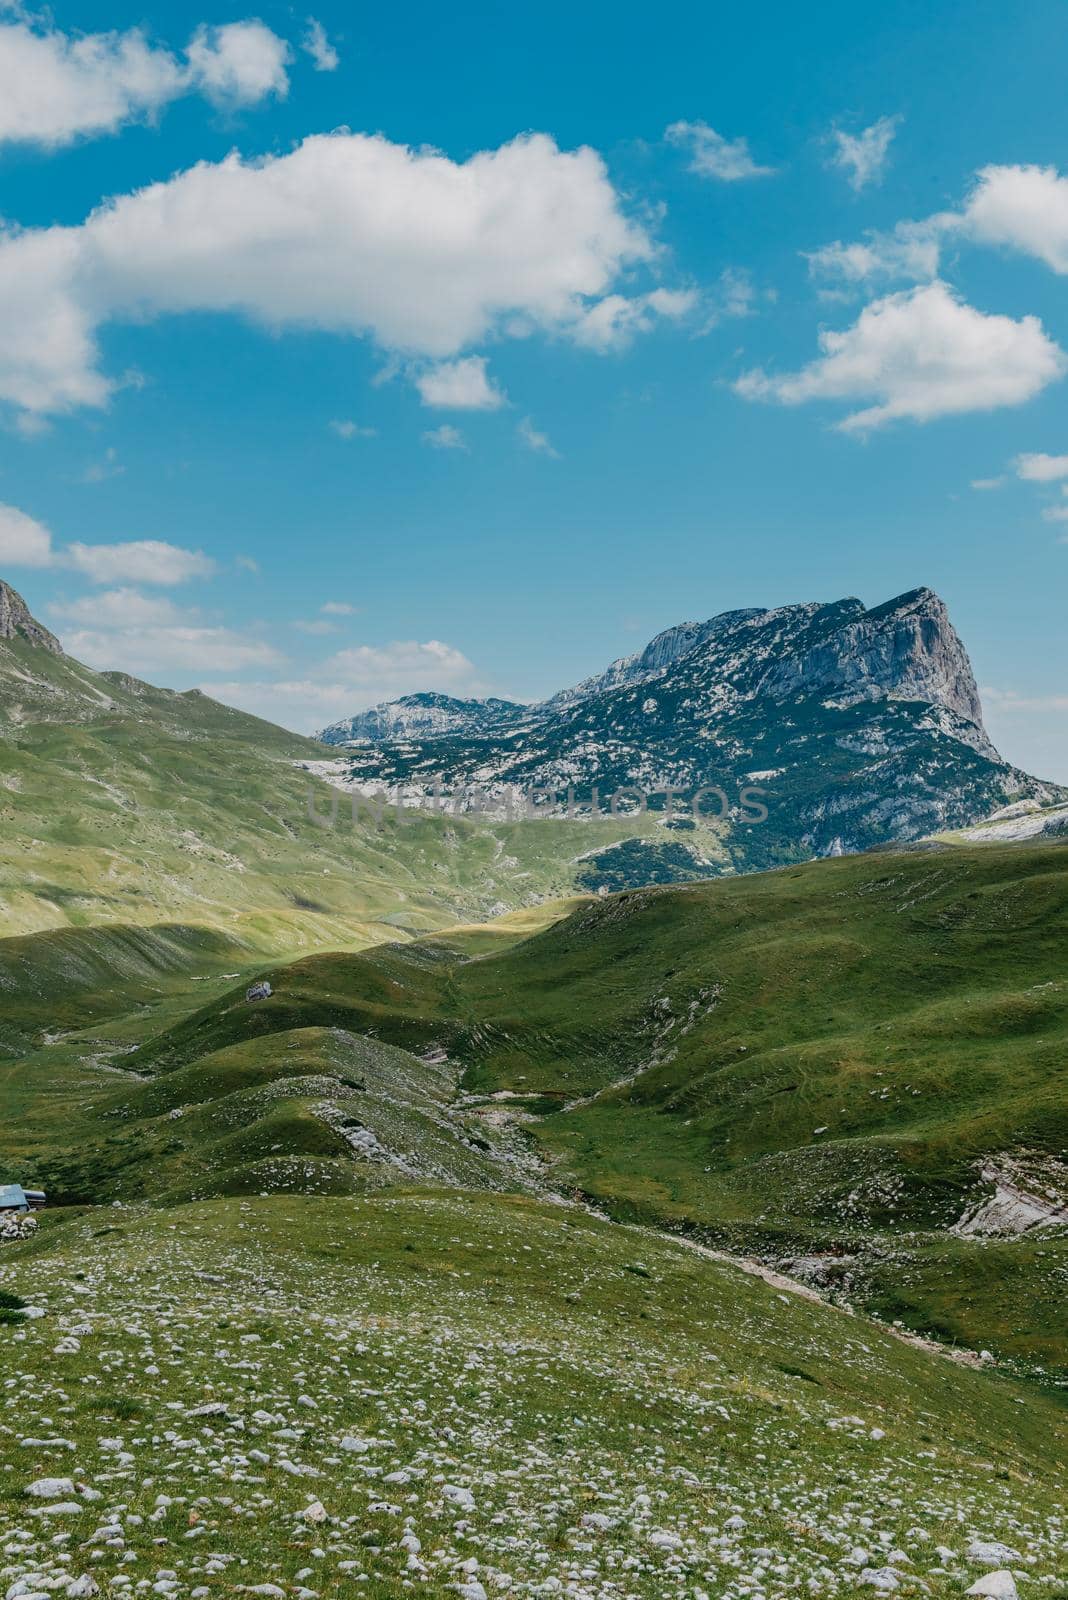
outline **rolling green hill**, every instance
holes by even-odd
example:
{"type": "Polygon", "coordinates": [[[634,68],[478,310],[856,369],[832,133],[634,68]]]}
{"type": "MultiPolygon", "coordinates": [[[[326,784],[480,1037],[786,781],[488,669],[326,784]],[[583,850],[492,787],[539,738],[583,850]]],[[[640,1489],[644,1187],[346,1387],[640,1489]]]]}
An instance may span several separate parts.
{"type": "MultiPolygon", "coordinates": [[[[1044,845],[926,851],[844,858],[710,884],[643,890],[586,902],[531,937],[470,931],[353,954],[319,954],[270,971],[273,997],[250,1006],[241,983],[196,1008],[115,1034],[122,1069],[162,1084],[174,1078],[179,1102],[127,1099],[121,1126],[103,1124],[120,1102],[93,1088],[82,1102],[78,1161],[72,1164],[46,1115],[22,1155],[38,1178],[82,1199],[96,1172],[108,1196],[358,1186],[433,1174],[424,1141],[352,1109],[350,1093],[331,1090],[390,1153],[356,1176],[335,1125],[314,1112],[317,1168],[261,1171],[256,1162],[306,1143],[307,1093],[280,1089],[290,1052],[304,1077],[360,1076],[344,1062],[366,1048],[387,1049],[400,1100],[432,1065],[454,1137],[483,1139],[484,1181],[583,1195],[611,1215],[671,1230],[765,1260],[920,1330],[1042,1367],[1064,1360],[1059,1320],[1068,1256],[1056,1219],[1066,1200],[1068,1013],[1068,850],[1044,845]],[[266,1089],[306,1130],[215,1147],[233,1107],[259,1107],[266,1089]],[[161,1151],[159,1118],[188,1100],[202,1107],[186,1128],[165,1128],[174,1148],[161,1151]],[[1039,1206],[1038,1225],[1012,1232],[1017,1204],[1039,1206]],[[227,1089],[216,1071],[240,1063],[242,1071],[227,1089]]],[[[70,1039],[31,1058],[40,1064],[74,1063],[85,1047],[70,1039]]]]}
{"type": "Polygon", "coordinates": [[[322,756],[324,747],[193,692],[178,694],[117,673],[96,673],[64,654],[9,587],[0,583],[6,634],[0,634],[0,936],[105,924],[196,924],[246,947],[248,961],[265,952],[289,956],[308,949],[359,947],[486,917],[572,892],[592,851],[657,830],[651,821],[493,823],[413,812],[374,819],[365,811],[355,825],[344,802],[335,827],[321,825],[338,805],[338,793],[301,766],[322,756]]]}

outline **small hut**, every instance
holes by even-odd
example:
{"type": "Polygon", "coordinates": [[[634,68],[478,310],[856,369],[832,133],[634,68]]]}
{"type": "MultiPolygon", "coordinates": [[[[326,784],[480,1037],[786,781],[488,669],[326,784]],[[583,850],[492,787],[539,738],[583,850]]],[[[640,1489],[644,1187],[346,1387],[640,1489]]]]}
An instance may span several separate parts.
{"type": "Polygon", "coordinates": [[[46,1202],[46,1195],[44,1191],[33,1189],[25,1189],[19,1184],[0,1185],[0,1214],[24,1213],[42,1208],[46,1202]]]}

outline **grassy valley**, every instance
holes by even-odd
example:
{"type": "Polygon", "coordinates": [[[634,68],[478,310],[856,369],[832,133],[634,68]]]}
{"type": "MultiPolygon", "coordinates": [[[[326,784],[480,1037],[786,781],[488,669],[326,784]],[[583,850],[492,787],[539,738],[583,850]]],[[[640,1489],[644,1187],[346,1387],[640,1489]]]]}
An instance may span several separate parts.
{"type": "Polygon", "coordinates": [[[72,1154],[67,1098],[61,1126],[21,1118],[21,1158],[33,1176],[71,1199],[195,1199],[223,1192],[355,1192],[419,1179],[584,1197],[606,1213],[763,1259],[915,1330],[1037,1368],[1058,1368],[1064,1356],[1058,1323],[1068,1264],[1064,1236],[1068,992],[1062,968],[1068,888],[1068,854],[1055,845],[935,850],[846,858],[716,883],[644,890],[559,907],[559,919],[531,932],[551,912],[361,953],[315,955],[268,970],[272,998],[249,1005],[243,983],[216,982],[172,1008],[49,1044],[9,1071],[9,1080],[78,1078],[78,1137],[72,1154]],[[1014,1232],[990,1206],[1006,1187],[1047,1209],[1038,1228],[1014,1232]],[[90,1081],[104,1035],[123,1081],[90,1081]]]}

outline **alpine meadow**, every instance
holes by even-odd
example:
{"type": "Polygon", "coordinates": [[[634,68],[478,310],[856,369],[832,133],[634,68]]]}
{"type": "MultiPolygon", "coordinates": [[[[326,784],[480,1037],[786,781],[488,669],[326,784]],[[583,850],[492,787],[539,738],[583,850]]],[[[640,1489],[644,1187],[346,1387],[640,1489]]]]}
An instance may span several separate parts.
{"type": "Polygon", "coordinates": [[[523,1600],[1068,1600],[1068,636],[1065,632],[1068,155],[1062,106],[1068,39],[1056,0],[728,11],[460,6],[391,12],[137,10],[0,8],[0,1391],[0,1600],[523,1600]]]}

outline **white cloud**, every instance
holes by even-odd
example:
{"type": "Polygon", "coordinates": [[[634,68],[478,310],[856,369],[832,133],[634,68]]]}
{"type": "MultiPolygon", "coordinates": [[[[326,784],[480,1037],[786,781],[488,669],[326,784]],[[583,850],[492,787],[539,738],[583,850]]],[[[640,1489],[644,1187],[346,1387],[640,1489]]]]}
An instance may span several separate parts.
{"type": "Polygon", "coordinates": [[[285,658],[272,646],[224,627],[206,625],[196,610],[180,608],[164,597],[148,596],[133,588],[124,587],[68,602],[54,604],[49,608],[51,617],[74,626],[60,628],[62,642],[70,654],[94,667],[127,670],[150,678],[170,672],[232,671],[281,665],[285,658]]]}
{"type": "Polygon", "coordinates": [[[148,596],[131,587],[121,587],[73,600],[53,603],[49,608],[50,616],[61,622],[75,623],[97,629],[138,628],[186,623],[197,614],[178,607],[166,597],[148,596]]]}
{"type": "Polygon", "coordinates": [[[422,441],[433,448],[445,450],[457,450],[466,451],[468,446],[465,438],[461,431],[451,424],[442,424],[438,428],[423,432],[421,436],[422,441]]]}
{"type": "MultiPolygon", "coordinates": [[[[216,569],[216,563],[202,552],[189,550],[161,541],[148,540],[96,545],[74,542],[62,548],[54,547],[50,530],[43,524],[14,506],[0,504],[0,564],[74,569],[98,584],[124,583],[169,586],[212,575],[216,569]]],[[[84,602],[89,607],[96,606],[97,599],[84,602]]]]}
{"type": "Polygon", "coordinates": [[[937,276],[940,264],[945,217],[941,214],[921,222],[902,222],[889,232],[871,231],[860,242],[846,243],[837,241],[805,254],[810,272],[852,287],[883,279],[922,281],[937,276]]]}
{"type": "MultiPolygon", "coordinates": [[[[400,356],[448,360],[490,334],[522,336],[537,329],[590,342],[587,319],[625,268],[652,261],[656,250],[645,229],[625,216],[600,156],[588,147],[565,153],[547,135],[528,135],[459,163],[435,151],[394,145],[384,138],[342,132],[309,138],[288,155],[247,163],[234,153],[218,164],[206,163],[99,207],[82,225],[0,235],[0,397],[32,413],[104,404],[115,383],[98,370],[97,331],[105,323],[196,311],[240,313],[277,330],[299,326],[370,338],[400,356]]],[[[670,290],[642,296],[630,327],[647,326],[653,314],[676,315],[670,290]]]]}
{"type": "Polygon", "coordinates": [[[356,614],[357,608],[346,602],[328,601],[320,607],[321,612],[326,615],[348,616],[356,614]]]}
{"type": "Polygon", "coordinates": [[[440,640],[398,641],[380,647],[364,646],[341,651],[326,661],[315,678],[249,681],[202,682],[200,687],[215,698],[288,725],[310,729],[374,703],[418,691],[431,689],[472,695],[490,692],[471,661],[460,651],[440,640]]]}
{"type": "Polygon", "coordinates": [[[1048,506],[1042,510],[1042,515],[1043,519],[1049,522],[1057,523],[1068,522],[1068,505],[1048,506]]]}
{"type": "Polygon", "coordinates": [[[443,362],[419,374],[414,381],[424,405],[441,409],[497,410],[506,403],[506,397],[488,378],[486,357],[471,356],[450,362],[443,362]]]}
{"type": "Polygon", "coordinates": [[[7,504],[0,504],[0,566],[11,565],[40,568],[50,566],[54,560],[50,531],[42,523],[15,507],[7,504]]]}
{"type": "Polygon", "coordinates": [[[975,244],[1012,248],[1041,260],[1059,274],[1068,274],[1068,179],[1055,168],[1032,165],[990,166],[980,169],[961,209],[936,213],[921,221],[902,221],[888,232],[869,231],[861,242],[835,242],[807,254],[810,270],[850,286],[885,279],[929,280],[938,274],[945,241],[959,238],[975,244]]]}
{"type": "Polygon", "coordinates": [[[757,164],[750,152],[747,140],[743,136],[733,140],[726,139],[703,121],[691,122],[679,121],[670,125],[665,131],[665,140],[690,152],[690,170],[702,176],[729,182],[771,175],[776,169],[757,164]]]}
{"type": "Polygon", "coordinates": [[[464,653],[441,641],[432,639],[425,642],[411,641],[396,641],[382,647],[358,646],[337,652],[326,664],[326,670],[342,678],[353,688],[370,692],[377,698],[390,698],[402,693],[447,688],[472,683],[476,676],[476,669],[464,653]]]}
{"type": "Polygon", "coordinates": [[[215,570],[215,562],[201,552],[188,550],[162,541],[145,540],[106,545],[88,545],[76,542],[67,547],[62,556],[63,564],[74,567],[96,583],[104,584],[122,582],[168,585],[180,584],[195,578],[210,576],[215,570]]]}
{"type": "Polygon", "coordinates": [[[974,491],[985,492],[995,491],[1003,487],[1006,481],[1005,475],[971,480],[970,486],[974,491]]]}
{"type": "Polygon", "coordinates": [[[291,58],[289,46],[260,21],[248,21],[213,27],[201,25],[186,49],[191,80],[212,102],[225,107],[250,105],[270,95],[284,97],[288,91],[287,64],[291,58]]]}
{"type": "Polygon", "coordinates": [[[559,459],[559,453],[554,447],[547,434],[537,429],[533,424],[530,418],[523,418],[517,426],[517,433],[522,441],[532,452],[544,454],[553,459],[559,459]]]}
{"type": "Polygon", "coordinates": [[[338,437],[347,441],[356,438],[370,438],[377,437],[378,429],[361,425],[350,419],[336,419],[329,422],[329,427],[338,437]]]}
{"type": "Polygon", "coordinates": [[[773,378],[760,371],[746,373],[735,386],[744,397],[796,404],[814,400],[873,399],[875,403],[851,414],[838,426],[858,432],[904,417],[921,423],[943,415],[1021,404],[1065,373],[1065,353],[1044,333],[1040,320],[1030,315],[1017,321],[1002,315],[985,315],[965,303],[945,284],[938,281],[870,303],[851,327],[841,332],[824,329],[820,335],[821,356],[798,372],[773,378]]]}
{"type": "Polygon", "coordinates": [[[835,147],[831,160],[832,165],[844,172],[851,187],[857,193],[869,184],[881,182],[888,162],[890,146],[901,120],[900,116],[884,116],[855,136],[838,129],[831,130],[835,147]]]}
{"type": "Polygon", "coordinates": [[[312,59],[316,70],[323,72],[333,72],[339,65],[339,54],[330,42],[321,22],[314,18],[309,18],[307,30],[302,41],[302,47],[312,59]]]}
{"type": "Polygon", "coordinates": [[[972,239],[982,243],[1007,246],[1039,258],[1060,275],[1068,273],[1068,180],[1054,168],[1032,165],[988,166],[980,170],[957,225],[972,239]]]}
{"type": "Polygon", "coordinates": [[[649,293],[629,298],[618,294],[607,295],[586,311],[575,327],[573,336],[577,343],[601,353],[625,348],[637,334],[650,331],[659,316],[677,320],[690,313],[698,305],[697,291],[656,289],[649,293]]]}
{"type": "Polygon", "coordinates": [[[1020,454],[1014,460],[1012,464],[1019,478],[1029,481],[1042,482],[1050,482],[1068,478],[1068,455],[1053,455],[1038,452],[1020,454]]]}
{"type": "Polygon", "coordinates": [[[140,29],[74,36],[22,19],[0,23],[0,142],[33,143],[48,147],[63,146],[78,137],[112,132],[130,120],[151,120],[169,102],[191,92],[201,92],[218,101],[248,105],[269,93],[284,94],[287,87],[285,68],[288,46],[259,21],[237,22],[216,30],[199,29],[189,44],[184,61],[168,49],[151,43],[140,29]]]}
{"type": "Polygon", "coordinates": [[[61,633],[62,642],[69,654],[95,668],[126,670],[153,679],[169,672],[233,671],[279,665],[284,659],[280,653],[264,642],[247,639],[227,628],[176,624],[165,627],[157,626],[118,628],[113,631],[82,629],[61,633]]]}

